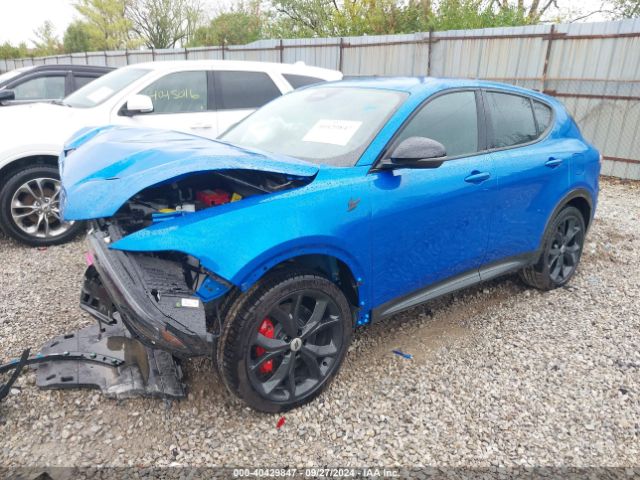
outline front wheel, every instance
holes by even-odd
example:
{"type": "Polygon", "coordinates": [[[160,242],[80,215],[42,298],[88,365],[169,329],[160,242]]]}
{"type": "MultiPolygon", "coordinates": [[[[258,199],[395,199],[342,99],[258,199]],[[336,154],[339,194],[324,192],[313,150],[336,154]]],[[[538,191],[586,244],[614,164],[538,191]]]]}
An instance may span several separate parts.
{"type": "Polygon", "coordinates": [[[255,409],[266,412],[279,412],[307,403],[319,394],[339,369],[350,343],[353,327],[351,310],[345,296],[338,287],[326,278],[314,274],[293,271],[276,273],[266,277],[251,289],[238,297],[228,311],[216,351],[217,367],[228,389],[255,409]]]}
{"type": "Polygon", "coordinates": [[[550,223],[544,235],[542,251],[537,262],[521,271],[521,278],[529,285],[542,290],[550,290],[565,285],[574,275],[580,260],[586,232],[585,222],[581,212],[576,207],[568,206],[561,210],[558,214],[550,223]]]}
{"type": "Polygon", "coordinates": [[[57,168],[47,165],[37,165],[14,172],[4,185],[0,193],[0,225],[6,234],[21,242],[34,246],[45,246],[63,243],[74,237],[82,228],[82,224],[77,222],[66,222],[62,220],[60,212],[60,198],[61,186],[57,168]]]}

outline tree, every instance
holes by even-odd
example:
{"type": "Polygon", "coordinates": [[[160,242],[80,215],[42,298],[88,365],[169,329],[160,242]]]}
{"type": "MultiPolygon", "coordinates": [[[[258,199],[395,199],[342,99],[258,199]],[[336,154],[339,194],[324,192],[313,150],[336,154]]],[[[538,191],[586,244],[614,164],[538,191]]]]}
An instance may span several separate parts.
{"type": "Polygon", "coordinates": [[[91,29],[90,25],[86,22],[80,20],[76,20],[69,25],[63,36],[63,46],[65,53],[85,52],[99,50],[99,40],[96,35],[96,31],[91,29]]]}
{"type": "Polygon", "coordinates": [[[131,21],[133,29],[143,40],[146,46],[150,48],[172,48],[179,44],[185,44],[196,28],[202,12],[199,0],[130,0],[126,10],[127,16],[131,21]]]}
{"type": "Polygon", "coordinates": [[[53,25],[50,21],[46,21],[33,32],[37,38],[33,40],[34,46],[35,44],[34,54],[38,56],[45,56],[58,54],[62,50],[60,42],[55,33],[53,25]]]}
{"type": "Polygon", "coordinates": [[[612,18],[617,19],[637,18],[640,17],[640,0],[612,0],[611,10],[610,13],[612,18]]]}
{"type": "Polygon", "coordinates": [[[126,10],[127,0],[77,0],[74,6],[79,13],[84,17],[90,31],[94,32],[95,36],[96,46],[98,50],[113,50],[133,47],[137,43],[130,37],[131,25],[131,21],[125,16],[126,10]]]}
{"type": "Polygon", "coordinates": [[[16,46],[13,45],[8,42],[4,42],[6,43],[0,44],[0,59],[18,58],[22,58],[28,56],[28,49],[26,43],[23,42],[16,46]]]}
{"type": "Polygon", "coordinates": [[[206,26],[201,27],[196,30],[188,46],[207,46],[228,44],[233,45],[243,45],[260,39],[262,34],[262,26],[263,20],[259,14],[240,11],[223,12],[216,17],[206,26]]]}

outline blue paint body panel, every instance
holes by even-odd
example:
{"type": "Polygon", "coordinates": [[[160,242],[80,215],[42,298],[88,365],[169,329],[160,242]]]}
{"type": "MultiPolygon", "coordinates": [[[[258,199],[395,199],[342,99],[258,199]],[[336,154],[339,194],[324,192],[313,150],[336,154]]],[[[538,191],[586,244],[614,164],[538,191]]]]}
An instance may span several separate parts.
{"type": "Polygon", "coordinates": [[[103,127],[89,132],[83,131],[68,142],[59,160],[62,181],[64,188],[64,215],[66,220],[82,220],[111,216],[131,197],[143,189],[188,174],[201,171],[244,169],[311,177],[317,173],[319,167],[300,160],[258,152],[192,135],[166,130],[125,127],[103,127]]]}
{"type": "MultiPolygon", "coordinates": [[[[65,196],[64,218],[77,220],[111,216],[132,196],[144,188],[194,172],[239,169],[273,172],[311,179],[306,185],[286,191],[254,196],[238,202],[183,215],[169,216],[112,244],[111,248],[129,251],[179,251],[197,258],[205,268],[245,291],[272,267],[285,260],[308,254],[326,255],[344,262],[358,281],[358,300],[363,320],[370,310],[394,299],[455,276],[513,256],[537,252],[546,224],[557,207],[573,192],[579,192],[591,205],[594,213],[598,194],[599,154],[583,137],[560,103],[554,99],[532,91],[496,83],[466,80],[424,79],[394,79],[351,80],[325,85],[321,88],[347,87],[402,90],[409,93],[405,102],[393,114],[353,167],[340,168],[309,163],[175,132],[110,127],[82,133],[70,142],[60,159],[65,196]],[[523,94],[544,101],[554,109],[554,123],[547,133],[531,144],[509,149],[483,151],[468,157],[453,159],[434,169],[399,168],[389,172],[371,169],[399,128],[424,101],[440,91],[458,88],[490,89],[523,94]],[[468,176],[487,173],[487,180],[470,184],[468,176]],[[546,165],[551,158],[562,160],[556,166],[546,165]]],[[[206,301],[226,293],[223,285],[214,283],[198,294],[206,301]]]]}

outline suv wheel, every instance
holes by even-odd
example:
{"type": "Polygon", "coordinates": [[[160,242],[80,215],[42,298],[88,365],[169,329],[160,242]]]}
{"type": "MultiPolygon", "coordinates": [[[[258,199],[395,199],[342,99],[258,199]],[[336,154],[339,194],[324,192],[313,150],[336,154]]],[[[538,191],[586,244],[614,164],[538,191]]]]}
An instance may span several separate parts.
{"type": "Polygon", "coordinates": [[[62,221],[60,213],[60,191],[61,187],[57,168],[46,165],[38,165],[14,172],[0,191],[0,227],[10,236],[19,241],[32,246],[44,246],[63,243],[69,240],[77,234],[82,227],[82,223],[62,221]]]}
{"type": "Polygon", "coordinates": [[[550,290],[565,285],[575,273],[581,256],[586,230],[582,213],[575,207],[567,206],[559,212],[548,227],[544,235],[542,252],[537,262],[521,271],[521,277],[526,284],[542,290],[550,290]]]}
{"type": "Polygon", "coordinates": [[[352,313],[346,298],[339,288],[329,280],[315,274],[298,271],[269,274],[249,290],[238,297],[228,311],[216,351],[218,369],[228,389],[255,409],[266,412],[277,412],[286,410],[308,402],[318,395],[339,369],[350,342],[353,328],[352,313]]]}

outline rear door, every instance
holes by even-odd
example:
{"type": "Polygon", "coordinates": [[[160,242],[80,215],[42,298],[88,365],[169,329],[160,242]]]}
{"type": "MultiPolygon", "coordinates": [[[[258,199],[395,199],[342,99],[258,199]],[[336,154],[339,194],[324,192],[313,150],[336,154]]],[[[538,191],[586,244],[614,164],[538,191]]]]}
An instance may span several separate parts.
{"type": "Polygon", "coordinates": [[[221,134],[261,106],[283,94],[269,74],[264,72],[250,71],[222,71],[214,71],[214,99],[217,123],[217,131],[221,134]]]}
{"type": "Polygon", "coordinates": [[[569,161],[575,149],[572,140],[550,134],[554,124],[553,108],[537,99],[504,91],[484,90],[483,94],[487,108],[489,140],[498,180],[494,215],[486,261],[487,263],[535,251],[540,243],[547,219],[568,188],[569,180],[569,161]]]}
{"type": "Polygon", "coordinates": [[[192,133],[202,136],[214,138],[218,135],[215,114],[212,110],[212,103],[209,91],[209,76],[207,70],[194,70],[168,73],[153,82],[137,93],[150,96],[154,108],[153,112],[129,116],[118,116],[118,123],[148,127],[169,129],[192,133]]]}

